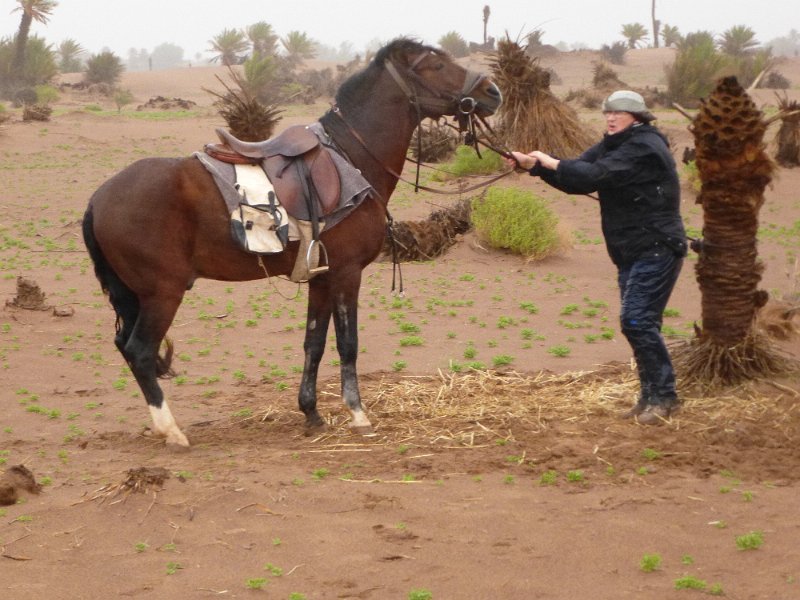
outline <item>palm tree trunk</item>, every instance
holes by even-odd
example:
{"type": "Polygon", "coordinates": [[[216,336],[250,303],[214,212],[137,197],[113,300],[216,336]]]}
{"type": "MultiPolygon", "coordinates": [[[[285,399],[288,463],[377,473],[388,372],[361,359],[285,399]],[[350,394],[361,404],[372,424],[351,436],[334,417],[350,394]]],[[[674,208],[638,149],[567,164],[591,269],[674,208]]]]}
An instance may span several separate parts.
{"type": "Polygon", "coordinates": [[[656,0],[652,0],[651,5],[651,16],[653,28],[653,48],[659,48],[659,37],[660,21],[656,19],[656,0]]]}
{"type": "Polygon", "coordinates": [[[702,186],[697,202],[703,205],[704,223],[704,241],[695,272],[701,292],[702,326],[687,352],[677,352],[675,362],[681,376],[711,384],[728,385],[784,371],[788,366],[784,358],[771,349],[769,341],[756,333],[754,327],[756,313],[767,302],[768,293],[757,288],[764,268],[757,251],[758,213],[764,202],[764,189],[771,180],[773,165],[765,153],[764,134],[767,126],[761,114],[734,76],[722,79],[702,105],[692,124],[696,148],[697,164],[702,186]]]}
{"type": "Polygon", "coordinates": [[[15,43],[15,51],[12,66],[12,71],[14,78],[19,80],[24,70],[26,49],[33,17],[27,11],[23,10],[20,24],[15,43]]]}

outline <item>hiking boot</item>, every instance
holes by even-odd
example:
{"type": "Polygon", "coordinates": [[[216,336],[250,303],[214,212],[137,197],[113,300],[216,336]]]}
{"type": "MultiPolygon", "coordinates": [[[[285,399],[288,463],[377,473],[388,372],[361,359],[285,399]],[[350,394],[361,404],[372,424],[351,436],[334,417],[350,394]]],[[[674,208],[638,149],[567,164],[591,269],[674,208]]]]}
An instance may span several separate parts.
{"type": "Polygon", "coordinates": [[[650,404],[636,417],[637,423],[644,425],[660,425],[666,422],[670,417],[678,412],[680,408],[679,404],[650,404]]]}

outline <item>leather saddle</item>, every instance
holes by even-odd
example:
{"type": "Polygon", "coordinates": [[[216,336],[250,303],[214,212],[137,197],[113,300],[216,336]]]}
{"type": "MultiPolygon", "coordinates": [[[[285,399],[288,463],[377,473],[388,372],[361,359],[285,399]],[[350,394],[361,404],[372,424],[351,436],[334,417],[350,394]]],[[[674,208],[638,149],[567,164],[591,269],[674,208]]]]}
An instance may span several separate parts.
{"type": "Polygon", "coordinates": [[[205,152],[215,159],[234,164],[261,164],[274,188],[277,198],[291,216],[304,220],[314,220],[315,214],[327,215],[337,207],[340,201],[341,185],[338,171],[328,148],[324,147],[315,133],[304,126],[298,125],[287,129],[277,136],[268,140],[256,142],[242,141],[220,127],[215,131],[223,144],[205,144],[205,152]],[[319,211],[308,205],[313,199],[317,199],[319,211]]]}

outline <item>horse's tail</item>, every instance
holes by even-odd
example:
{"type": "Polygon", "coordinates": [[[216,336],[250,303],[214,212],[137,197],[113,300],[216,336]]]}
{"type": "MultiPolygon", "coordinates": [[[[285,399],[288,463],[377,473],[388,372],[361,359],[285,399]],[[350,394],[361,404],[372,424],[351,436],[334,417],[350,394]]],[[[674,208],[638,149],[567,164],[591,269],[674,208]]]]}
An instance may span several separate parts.
{"type": "MultiPolygon", "coordinates": [[[[116,331],[115,344],[128,362],[127,356],[124,350],[140,312],[139,298],[120,278],[106,259],[94,235],[93,217],[93,207],[90,203],[84,215],[82,223],[82,230],[84,241],[90,257],[93,261],[95,273],[103,291],[107,295],[116,315],[115,327],[116,331]]],[[[156,373],[158,377],[169,377],[174,375],[171,365],[173,354],[173,343],[168,338],[164,340],[164,353],[156,358],[156,373]]]]}

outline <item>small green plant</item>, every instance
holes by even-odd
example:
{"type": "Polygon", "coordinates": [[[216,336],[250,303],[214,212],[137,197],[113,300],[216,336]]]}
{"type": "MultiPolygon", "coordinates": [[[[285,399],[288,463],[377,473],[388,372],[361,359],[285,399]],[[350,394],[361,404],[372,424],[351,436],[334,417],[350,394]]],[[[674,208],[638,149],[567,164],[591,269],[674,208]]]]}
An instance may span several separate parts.
{"type": "Polygon", "coordinates": [[[514,362],[514,357],[510,355],[497,355],[492,358],[492,362],[494,367],[498,367],[505,366],[510,364],[514,362]]]}
{"type": "Polygon", "coordinates": [[[558,475],[556,471],[552,470],[548,470],[541,474],[539,481],[540,485],[552,485],[556,483],[558,475]]]}
{"type": "Polygon", "coordinates": [[[661,556],[658,554],[645,554],[640,561],[640,569],[644,572],[652,572],[656,570],[660,567],[662,560],[661,556]]]}
{"type": "Polygon", "coordinates": [[[400,346],[404,347],[413,346],[421,346],[425,343],[422,338],[418,336],[407,336],[400,339],[399,342],[400,346]]]}
{"type": "Polygon", "coordinates": [[[661,453],[653,449],[649,448],[645,448],[642,452],[642,456],[648,460],[652,461],[657,459],[661,457],[661,453]]]}
{"type": "Polygon", "coordinates": [[[263,568],[270,573],[273,577],[279,577],[283,575],[283,569],[271,563],[267,563],[263,568]]]}
{"type": "Polygon", "coordinates": [[[174,562],[168,562],[166,568],[166,574],[171,575],[175,574],[179,570],[184,568],[180,563],[174,562]]]}
{"type": "Polygon", "coordinates": [[[562,345],[557,345],[551,347],[547,349],[548,354],[550,354],[556,357],[563,358],[567,357],[570,354],[571,350],[568,346],[562,345]]]}
{"type": "Polygon", "coordinates": [[[423,589],[416,589],[409,592],[408,596],[408,600],[433,600],[433,594],[429,590],[423,589]]]}
{"type": "Polygon", "coordinates": [[[264,578],[252,578],[246,580],[246,585],[248,589],[262,589],[264,585],[268,583],[268,579],[264,578]]]}
{"type": "Polygon", "coordinates": [[[760,548],[764,542],[763,533],[759,531],[755,531],[739,536],[735,538],[736,545],[739,550],[754,550],[760,548]]]}
{"type": "Polygon", "coordinates": [[[693,557],[689,555],[683,555],[681,558],[681,563],[684,565],[691,565],[695,562],[694,561],[693,557]]]}
{"type": "Polygon", "coordinates": [[[584,480],[584,473],[580,470],[572,470],[567,472],[567,480],[574,483],[583,482],[584,480]]]}
{"type": "Polygon", "coordinates": [[[114,93],[114,102],[116,106],[119,114],[121,113],[121,109],[125,106],[132,103],[134,101],[134,97],[132,93],[129,89],[117,88],[114,93]]]}
{"type": "Polygon", "coordinates": [[[675,580],[675,589],[689,589],[704,590],[707,586],[706,582],[697,578],[693,576],[689,575],[682,577],[675,580]]]}
{"type": "Polygon", "coordinates": [[[399,360],[392,363],[392,369],[396,372],[397,372],[401,371],[407,367],[407,362],[402,360],[399,360]]]}
{"type": "Polygon", "coordinates": [[[321,468],[314,470],[312,473],[312,478],[319,481],[320,480],[324,479],[330,473],[328,469],[326,468],[321,468]]]}

